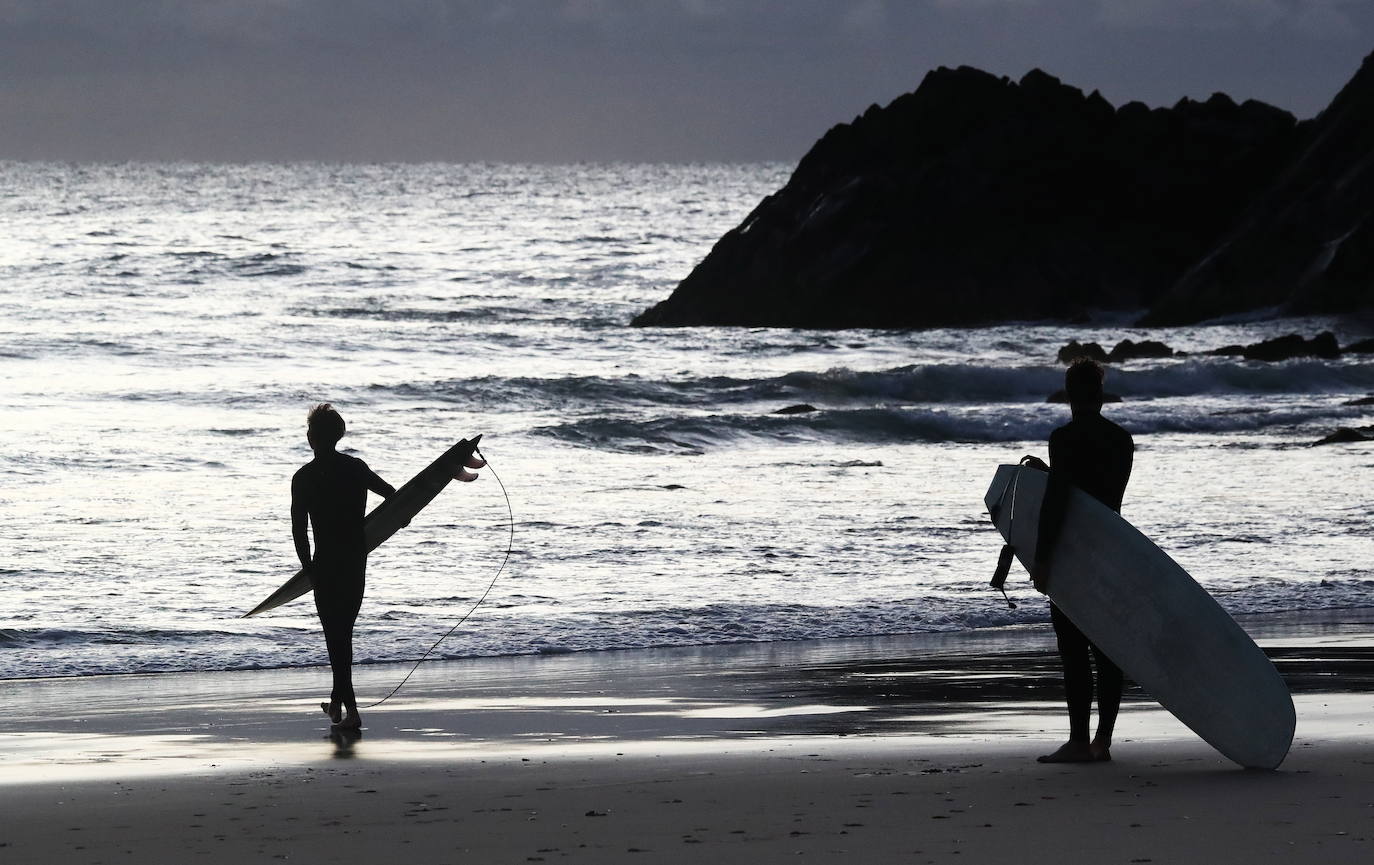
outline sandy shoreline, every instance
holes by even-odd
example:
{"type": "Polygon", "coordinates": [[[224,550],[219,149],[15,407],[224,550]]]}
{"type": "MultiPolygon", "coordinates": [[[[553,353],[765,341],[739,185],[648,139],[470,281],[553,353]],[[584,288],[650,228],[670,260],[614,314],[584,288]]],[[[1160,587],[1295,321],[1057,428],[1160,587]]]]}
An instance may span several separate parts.
{"type": "MultiPolygon", "coordinates": [[[[1068,861],[1097,862],[1278,861],[1365,862],[1374,852],[1374,618],[1367,610],[1247,621],[1293,687],[1299,720],[1295,747],[1279,773],[1239,771],[1148,700],[1127,699],[1112,765],[1045,767],[1032,760],[1064,737],[1050,636],[1042,627],[958,634],[444,662],[424,667],[400,696],[365,715],[368,727],[359,741],[331,740],[315,704],[326,677],[317,669],[0,681],[0,857],[7,862],[360,861],[470,862],[583,861],[791,861],[861,854],[882,861],[1068,861]]],[[[362,669],[359,690],[381,696],[405,671],[391,665],[362,669]]]]}

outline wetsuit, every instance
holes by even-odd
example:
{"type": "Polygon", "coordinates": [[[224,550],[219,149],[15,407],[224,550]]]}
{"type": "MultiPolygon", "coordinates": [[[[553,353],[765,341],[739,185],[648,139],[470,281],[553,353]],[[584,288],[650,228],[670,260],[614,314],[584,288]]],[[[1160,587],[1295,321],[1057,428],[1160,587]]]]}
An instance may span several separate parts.
{"type": "MultiPolygon", "coordinates": [[[[1062,527],[1070,486],[1077,487],[1119,513],[1133,463],[1134,444],[1129,432],[1094,411],[1079,409],[1071,422],[1051,433],[1049,448],[1051,470],[1041,512],[1037,542],[1037,561],[1051,564],[1049,583],[1053,584],[1053,548],[1062,527]]],[[[1113,730],[1123,687],[1121,670],[1084,635],[1052,602],[1051,616],[1064,669],[1064,677],[1070,717],[1071,740],[1087,741],[1094,686],[1091,659],[1096,662],[1100,729],[1113,730]]]]}
{"type": "MultiPolygon", "coordinates": [[[[332,702],[350,707],[355,705],[351,674],[352,660],[352,632],[364,595],[367,551],[363,532],[367,490],[386,496],[395,491],[360,459],[333,451],[316,454],[316,458],[297,471],[292,480],[292,511],[302,508],[309,514],[315,548],[310,563],[317,612],[324,632],[333,678],[332,702]]],[[[298,554],[303,538],[297,533],[298,554]]],[[[307,545],[301,559],[310,554],[307,545]]]]}

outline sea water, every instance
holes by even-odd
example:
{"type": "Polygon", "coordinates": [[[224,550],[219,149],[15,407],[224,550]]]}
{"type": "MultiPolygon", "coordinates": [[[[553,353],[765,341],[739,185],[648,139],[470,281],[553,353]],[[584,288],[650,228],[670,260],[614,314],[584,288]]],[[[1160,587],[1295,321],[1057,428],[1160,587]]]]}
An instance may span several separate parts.
{"type": "MultiPolygon", "coordinates": [[[[981,502],[996,465],[1036,452],[1068,412],[1045,398],[1063,382],[1056,352],[1068,340],[1160,339],[1190,355],[1113,366],[1106,386],[1124,399],[1105,411],[1134,434],[1138,453],[1123,512],[1235,613],[1370,606],[1372,449],[1366,444],[1310,446],[1337,427],[1374,424],[1374,408],[1346,404],[1374,392],[1374,355],[1268,363],[1197,354],[1215,346],[1332,328],[1343,343],[1370,333],[1356,322],[1322,319],[1240,322],[1146,332],[1113,322],[922,331],[815,331],[740,328],[630,329],[630,317],[660,299],[791,170],[787,165],[73,165],[0,163],[0,678],[322,664],[323,645],[308,597],[257,619],[237,618],[297,570],[288,517],[290,475],[311,457],[303,433],[307,408],[330,400],[350,424],[343,446],[397,486],[457,439],[482,433],[484,450],[508,489],[515,524],[511,559],[485,602],[437,651],[447,657],[947,631],[1045,620],[1047,610],[1017,569],[1010,584],[1016,611],[986,586],[1001,544],[981,502]],[[803,402],[817,412],[775,414],[803,402]]],[[[474,606],[502,562],[511,536],[506,499],[489,472],[475,484],[455,484],[371,558],[356,651],[361,662],[415,658],[474,606]]]]}

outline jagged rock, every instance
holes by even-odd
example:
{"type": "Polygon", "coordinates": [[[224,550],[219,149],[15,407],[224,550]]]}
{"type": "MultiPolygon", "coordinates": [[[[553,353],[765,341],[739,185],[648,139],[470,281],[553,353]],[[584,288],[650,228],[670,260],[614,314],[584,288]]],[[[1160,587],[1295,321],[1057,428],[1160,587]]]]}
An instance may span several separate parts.
{"type": "Polygon", "coordinates": [[[803,403],[804,404],[796,404],[788,406],[775,410],[772,414],[785,415],[808,413],[818,411],[818,409],[812,405],[803,403]]]}
{"type": "Polygon", "coordinates": [[[1347,345],[1342,348],[1342,354],[1367,353],[1374,353],[1374,338],[1366,338],[1347,345]]]}
{"type": "Polygon", "coordinates": [[[1151,340],[1136,342],[1128,338],[1120,341],[1110,352],[1106,351],[1096,342],[1081,343],[1076,340],[1071,341],[1059,350],[1057,357],[1060,362],[1068,364],[1079,358],[1085,357],[1104,363],[1114,363],[1132,359],[1168,357],[1174,356],[1176,352],[1164,343],[1151,340]]]}
{"type": "Polygon", "coordinates": [[[1073,340],[1060,349],[1057,355],[1058,360],[1062,363],[1069,364],[1080,358],[1087,358],[1101,362],[1107,362],[1107,352],[1096,342],[1083,343],[1073,340]]]}
{"type": "Polygon", "coordinates": [[[1112,349],[1106,358],[1111,362],[1119,362],[1132,359],[1170,357],[1174,355],[1174,351],[1162,342],[1150,340],[1135,342],[1130,339],[1123,339],[1112,349]]]}
{"type": "Polygon", "coordinates": [[[1341,405],[1350,406],[1359,406],[1374,405],[1374,396],[1367,396],[1346,401],[1341,405]]]}
{"type": "Polygon", "coordinates": [[[1272,362],[1301,357],[1317,357],[1327,359],[1336,358],[1342,353],[1333,333],[1325,331],[1310,339],[1305,338],[1297,334],[1291,334],[1245,346],[1231,345],[1212,350],[1208,354],[1224,356],[1240,356],[1246,359],[1272,362]]]}
{"type": "Polygon", "coordinates": [[[1362,442],[1374,440],[1367,432],[1357,429],[1345,427],[1341,427],[1331,434],[1313,443],[1315,445],[1362,442]]]}
{"type": "Polygon", "coordinates": [[[1374,307],[1374,57],[1373,53],[1324,111],[1302,128],[1300,144],[1292,159],[1223,239],[1163,297],[1144,320],[1150,324],[1183,324],[1230,313],[1270,308],[1278,312],[1343,312],[1374,307]]]}
{"type": "Polygon", "coordinates": [[[1218,241],[1293,153],[1299,136],[1293,116],[1253,100],[1240,105],[1222,95],[1154,110],[1133,102],[1116,109],[1096,92],[1087,95],[1036,69],[1017,82],[963,66],[929,72],[917,90],[831,129],[812,147],[783,188],[763,200],[663,301],[633,319],[636,326],[718,325],[897,328],[974,325],[1007,320],[1080,319],[1092,309],[1144,309],[1218,241]]]}
{"type": "MultiPolygon", "coordinates": [[[[1067,404],[1069,401],[1067,393],[1065,389],[1060,389],[1050,394],[1046,399],[1046,403],[1054,403],[1067,404]]],[[[1122,402],[1122,396],[1108,392],[1104,392],[1103,397],[1103,403],[1117,403],[1122,402]]]]}

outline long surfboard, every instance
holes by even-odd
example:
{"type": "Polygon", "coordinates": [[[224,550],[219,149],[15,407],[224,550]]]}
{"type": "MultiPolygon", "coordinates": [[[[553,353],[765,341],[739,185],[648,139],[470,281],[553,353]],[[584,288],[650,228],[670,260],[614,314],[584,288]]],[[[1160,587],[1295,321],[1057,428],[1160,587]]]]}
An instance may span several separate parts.
{"type": "MultiPolygon", "coordinates": [[[[1270,661],[1249,636],[1187,572],[1121,516],[1075,487],[1069,497],[1062,530],[1056,544],[1046,593],[1079,629],[1164,707],[1224,756],[1247,768],[1276,769],[1290,749],[1295,727],[1295,712],[1289,690],[1270,661]]],[[[984,500],[996,526],[1026,568],[1034,561],[1040,508],[1048,477],[1044,471],[1024,466],[1000,465],[984,500]]]]}
{"type": "MultiPolygon", "coordinates": [[[[367,552],[373,551],[409,522],[441,492],[451,480],[459,478],[481,439],[480,434],[473,439],[460,441],[377,506],[364,518],[364,534],[367,552]]],[[[255,608],[241,616],[246,618],[275,608],[298,598],[312,590],[313,586],[309,569],[302,569],[255,608]]]]}

